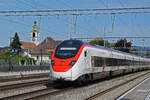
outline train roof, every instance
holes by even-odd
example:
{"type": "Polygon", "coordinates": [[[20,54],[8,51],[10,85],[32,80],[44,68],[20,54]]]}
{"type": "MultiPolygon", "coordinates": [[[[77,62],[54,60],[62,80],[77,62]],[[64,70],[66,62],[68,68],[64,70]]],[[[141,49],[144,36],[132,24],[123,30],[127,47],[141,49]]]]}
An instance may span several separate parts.
{"type": "Polygon", "coordinates": [[[137,56],[133,54],[128,53],[117,50],[115,50],[111,48],[107,48],[103,46],[92,44],[89,43],[84,41],[78,40],[64,40],[67,41],[72,41],[77,42],[81,44],[85,44],[97,47],[98,48],[100,48],[110,51],[117,53],[118,53],[129,56],[136,58],[145,59],[146,60],[150,60],[150,59],[141,57],[142,56],[137,56]]]}

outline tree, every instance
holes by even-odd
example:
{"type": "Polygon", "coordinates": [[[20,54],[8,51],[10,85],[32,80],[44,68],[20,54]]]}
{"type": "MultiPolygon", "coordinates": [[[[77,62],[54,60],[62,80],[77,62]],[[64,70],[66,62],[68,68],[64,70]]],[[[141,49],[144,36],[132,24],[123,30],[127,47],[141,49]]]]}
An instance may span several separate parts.
{"type": "Polygon", "coordinates": [[[21,53],[21,47],[22,43],[21,45],[20,40],[17,32],[16,32],[12,42],[10,45],[11,50],[13,48],[18,50],[17,54],[18,52],[18,55],[20,51],[21,53]]]}
{"type": "Polygon", "coordinates": [[[114,48],[117,50],[119,50],[125,52],[130,53],[132,43],[131,42],[127,42],[127,40],[125,39],[121,39],[116,42],[118,43],[116,43],[114,48]]]}
{"type": "MultiPolygon", "coordinates": [[[[100,40],[92,40],[88,43],[93,44],[94,44],[102,46],[104,46],[104,40],[102,39],[98,39],[100,40]]],[[[110,47],[110,45],[108,41],[105,41],[105,45],[106,47],[110,47]]]]}
{"type": "Polygon", "coordinates": [[[148,49],[146,55],[146,57],[150,58],[150,49],[148,49]]]}
{"type": "Polygon", "coordinates": [[[138,53],[136,49],[134,49],[136,48],[132,49],[131,48],[130,53],[137,55],[138,55],[138,53]]]}

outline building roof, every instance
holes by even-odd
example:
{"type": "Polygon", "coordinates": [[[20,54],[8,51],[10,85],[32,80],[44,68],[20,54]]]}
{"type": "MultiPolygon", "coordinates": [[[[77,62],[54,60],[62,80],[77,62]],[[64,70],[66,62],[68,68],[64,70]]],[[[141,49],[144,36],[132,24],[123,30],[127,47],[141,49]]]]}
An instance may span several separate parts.
{"type": "Polygon", "coordinates": [[[38,55],[45,54],[48,55],[46,54],[51,54],[55,48],[61,41],[56,41],[51,38],[52,37],[47,37],[45,40],[36,47],[31,50],[31,54],[34,55],[38,55]]]}
{"type": "Polygon", "coordinates": [[[26,49],[30,50],[36,47],[36,46],[37,45],[32,42],[21,42],[21,43],[23,47],[23,49],[28,50],[26,49]]]}

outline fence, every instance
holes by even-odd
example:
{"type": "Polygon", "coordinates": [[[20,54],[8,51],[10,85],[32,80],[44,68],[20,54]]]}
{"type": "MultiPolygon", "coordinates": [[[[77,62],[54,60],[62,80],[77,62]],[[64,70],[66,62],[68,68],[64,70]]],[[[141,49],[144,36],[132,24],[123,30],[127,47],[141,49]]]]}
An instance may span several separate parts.
{"type": "Polygon", "coordinates": [[[37,61],[35,61],[31,60],[33,61],[29,60],[0,60],[0,72],[7,72],[11,71],[15,72],[24,71],[28,71],[43,70],[49,70],[50,65],[51,67],[50,61],[41,61],[43,62],[37,61]]]}
{"type": "Polygon", "coordinates": [[[0,67],[3,66],[1,67],[8,66],[34,66],[37,65],[35,66],[41,65],[39,66],[44,65],[50,65],[50,61],[44,61],[40,62],[42,61],[28,60],[2,60],[4,59],[0,60],[0,67]]]}

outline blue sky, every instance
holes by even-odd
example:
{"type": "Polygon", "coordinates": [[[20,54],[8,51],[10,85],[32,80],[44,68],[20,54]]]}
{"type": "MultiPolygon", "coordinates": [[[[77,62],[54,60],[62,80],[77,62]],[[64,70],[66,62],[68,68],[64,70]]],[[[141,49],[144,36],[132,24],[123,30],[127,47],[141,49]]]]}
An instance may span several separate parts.
{"type": "MultiPolygon", "coordinates": [[[[73,36],[74,37],[103,37],[104,29],[105,26],[106,30],[106,36],[119,36],[123,37],[130,36],[149,36],[150,38],[150,14],[127,14],[125,15],[116,15],[115,17],[113,33],[110,33],[112,27],[111,16],[112,15],[99,15],[79,16],[77,17],[76,32],[73,36]]],[[[149,7],[150,5],[150,1],[148,0],[0,0],[0,11],[19,10],[28,10],[61,9],[77,9],[82,8],[80,9],[89,8],[97,8],[130,7],[149,7]]],[[[40,17],[32,16],[17,17],[11,16],[8,17],[0,16],[0,47],[6,46],[9,45],[10,37],[14,36],[14,32],[18,32],[21,41],[30,41],[30,33],[32,25],[34,20],[38,20],[39,18],[40,17]]],[[[41,17],[40,32],[40,39],[41,41],[47,37],[49,36],[55,39],[56,40],[62,40],[69,39],[70,25],[70,17],[68,16],[45,16],[41,17]]],[[[142,41],[136,41],[135,40],[134,45],[143,45],[142,41]]],[[[150,46],[150,41],[145,41],[144,45],[146,46],[150,46]]]]}

